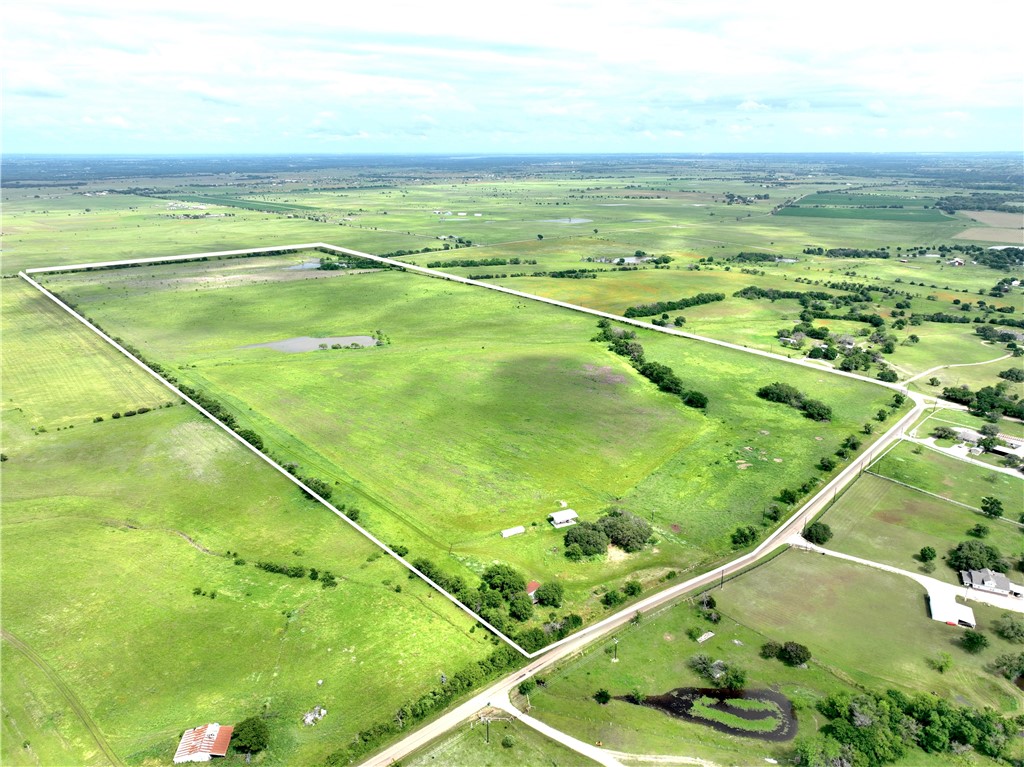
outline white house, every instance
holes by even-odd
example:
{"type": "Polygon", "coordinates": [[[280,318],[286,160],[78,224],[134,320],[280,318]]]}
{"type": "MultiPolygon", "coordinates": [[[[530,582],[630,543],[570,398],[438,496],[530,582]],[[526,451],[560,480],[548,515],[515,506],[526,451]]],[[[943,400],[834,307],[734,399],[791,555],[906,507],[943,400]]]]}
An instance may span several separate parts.
{"type": "Polygon", "coordinates": [[[960,572],[963,585],[969,588],[1005,596],[1024,597],[1024,587],[1011,583],[1005,575],[987,568],[977,570],[966,570],[960,572]]]}
{"type": "Polygon", "coordinates": [[[576,524],[579,515],[572,509],[566,509],[561,511],[550,514],[548,518],[552,525],[556,528],[563,528],[576,524]]]}

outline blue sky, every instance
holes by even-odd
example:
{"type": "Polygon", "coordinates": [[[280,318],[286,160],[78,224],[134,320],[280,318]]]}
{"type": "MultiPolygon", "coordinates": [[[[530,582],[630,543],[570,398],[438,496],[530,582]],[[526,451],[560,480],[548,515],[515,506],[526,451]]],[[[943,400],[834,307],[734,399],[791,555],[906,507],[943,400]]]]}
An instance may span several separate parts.
{"type": "Polygon", "coordinates": [[[876,0],[839,4],[786,0],[586,2],[520,0],[516,3],[422,2],[202,2],[144,3],[137,0],[35,0],[5,6],[3,151],[69,153],[383,153],[985,151],[1024,149],[1024,73],[1019,56],[1019,13],[1014,2],[986,0],[956,6],[876,0]]]}

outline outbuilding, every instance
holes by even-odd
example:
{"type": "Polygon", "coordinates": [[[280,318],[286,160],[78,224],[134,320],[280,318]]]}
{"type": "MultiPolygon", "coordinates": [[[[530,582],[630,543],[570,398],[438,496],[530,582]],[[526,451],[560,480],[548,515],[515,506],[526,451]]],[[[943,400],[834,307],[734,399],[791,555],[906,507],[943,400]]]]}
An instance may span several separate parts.
{"type": "Polygon", "coordinates": [[[501,531],[502,538],[506,538],[525,533],[525,526],[518,526],[510,528],[501,531]]]}
{"type": "Polygon", "coordinates": [[[556,529],[571,526],[576,524],[579,515],[572,509],[566,509],[561,511],[550,514],[548,518],[551,523],[556,529]]]}
{"type": "Polygon", "coordinates": [[[949,625],[975,628],[977,624],[973,611],[969,606],[959,604],[953,595],[943,592],[941,593],[929,593],[928,598],[930,611],[932,619],[943,622],[949,625]]]}
{"type": "Polygon", "coordinates": [[[175,764],[194,762],[208,762],[215,756],[222,757],[226,755],[233,731],[233,727],[211,723],[185,731],[173,758],[175,764]]]}

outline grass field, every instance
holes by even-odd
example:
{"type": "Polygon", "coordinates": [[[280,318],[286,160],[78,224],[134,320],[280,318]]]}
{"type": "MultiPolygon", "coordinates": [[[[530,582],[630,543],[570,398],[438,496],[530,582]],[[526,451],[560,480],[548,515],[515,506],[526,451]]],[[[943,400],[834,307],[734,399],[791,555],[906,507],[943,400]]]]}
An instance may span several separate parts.
{"type": "Polygon", "coordinates": [[[980,514],[866,473],[859,478],[825,514],[822,521],[830,525],[835,536],[829,543],[830,548],[911,571],[918,571],[922,565],[916,556],[923,546],[931,546],[941,555],[932,577],[951,583],[960,584],[959,573],[942,564],[941,557],[960,542],[971,539],[966,530],[980,523],[991,531],[984,541],[1006,555],[1018,559],[1024,555],[1024,529],[1005,522],[989,520],[980,514]]]}
{"type": "MultiPolygon", "coordinates": [[[[260,761],[267,764],[313,763],[411,697],[436,685],[438,676],[485,656],[493,647],[461,612],[441,600],[334,517],[303,498],[294,487],[187,407],[160,408],[139,416],[93,423],[91,415],[124,409],[123,391],[152,392],[142,372],[126,368],[113,350],[96,345],[88,331],[56,321],[43,306],[29,336],[14,326],[5,336],[4,350],[17,356],[17,366],[4,364],[5,406],[44,415],[57,404],[68,421],[50,420],[47,431],[33,434],[27,416],[5,414],[3,480],[3,626],[28,645],[77,696],[117,754],[130,764],[165,762],[182,730],[206,720],[230,723],[260,711],[270,716],[273,747],[260,761]],[[340,579],[336,589],[259,571],[253,564],[260,559],[333,571],[340,579]],[[302,713],[318,703],[332,713],[312,732],[299,724],[302,713]],[[30,341],[42,348],[33,371],[30,341]],[[223,554],[230,549],[248,562],[241,566],[223,554]],[[217,598],[194,596],[195,587],[217,598]]],[[[4,762],[18,764],[93,764],[101,757],[48,678],[4,642],[4,762]]],[[[12,281],[5,289],[5,300],[29,304],[34,296],[12,281]]]]}
{"type": "Polygon", "coordinates": [[[707,415],[684,407],[645,382],[621,359],[589,340],[596,331],[593,318],[545,305],[408,274],[382,273],[299,280],[271,259],[56,276],[51,283],[107,329],[138,344],[152,359],[171,364],[181,379],[218,395],[239,420],[261,432],[272,453],[336,484],[338,499],[361,507],[361,519],[386,540],[409,546],[412,557],[426,555],[479,574],[495,557],[518,566],[532,579],[564,579],[580,612],[601,613],[599,588],[635,572],[650,587],[669,569],[689,569],[729,553],[735,526],[760,522],[764,507],[783,487],[799,485],[815,473],[814,464],[892,397],[888,391],[844,379],[827,382],[836,420],[826,426],[754,397],[757,387],[783,377],[809,391],[821,387],[822,374],[717,348],[710,356],[701,344],[642,331],[650,358],[670,364],[693,389],[716,392],[707,415]],[[560,550],[562,536],[544,522],[563,500],[588,519],[617,501],[654,522],[660,541],[651,551],[603,564],[567,562],[560,550]],[[240,346],[291,337],[367,333],[377,328],[389,335],[390,345],[362,351],[289,354],[240,346]],[[503,541],[497,532],[516,525],[527,525],[528,534],[503,541]]]}
{"type": "MultiPolygon", "coordinates": [[[[755,764],[768,757],[784,760],[793,744],[772,744],[724,734],[619,700],[602,707],[591,698],[600,687],[622,696],[637,688],[647,694],[660,694],[681,686],[702,686],[704,682],[687,667],[687,660],[700,652],[748,670],[748,689],[772,687],[792,699],[798,720],[798,737],[814,732],[825,721],[812,705],[835,690],[894,688],[912,692],[936,693],[944,698],[1019,713],[1022,708],[1019,692],[1009,682],[986,671],[984,666],[999,653],[1015,651],[1013,646],[990,634],[993,645],[980,656],[970,656],[957,645],[958,631],[928,618],[922,589],[907,579],[828,558],[791,551],[712,592],[724,617],[720,624],[710,625],[686,604],[667,609],[618,635],[618,664],[611,663],[611,638],[548,675],[546,685],[531,694],[534,716],[587,742],[601,741],[608,747],[628,752],[696,755],[725,764],[755,764]],[[814,657],[806,670],[761,659],[758,647],[767,640],[800,642],[810,648],[814,657]],[[926,659],[948,651],[954,658],[953,668],[943,676],[929,669],[926,659]],[[716,636],[701,646],[686,637],[690,627],[713,630],[716,636]]],[[[944,760],[917,752],[907,765],[944,764],[944,760]]],[[[993,608],[975,607],[983,627],[1000,614],[993,608]]]]}
{"type": "Polygon", "coordinates": [[[1024,482],[1021,478],[989,470],[928,449],[920,456],[913,454],[913,443],[901,442],[870,467],[871,471],[941,496],[978,508],[982,497],[993,496],[1001,501],[1007,515],[1015,519],[1021,510],[1022,486],[1024,482]]]}
{"type": "MultiPolygon", "coordinates": [[[[486,726],[478,721],[472,729],[469,724],[464,724],[401,761],[407,767],[426,767],[430,765],[443,765],[453,767],[585,767],[597,763],[547,738],[517,721],[496,721],[490,724],[490,740],[488,744],[486,726]],[[509,736],[512,740],[511,746],[503,746],[503,740],[509,736]]],[[[505,717],[509,716],[499,711],[496,716],[505,717]]]]}
{"type": "MultiPolygon", "coordinates": [[[[790,206],[778,211],[776,215],[787,217],[810,217],[814,218],[882,220],[932,223],[948,221],[951,217],[935,209],[908,208],[904,209],[843,207],[812,207],[810,203],[805,202],[798,205],[790,206]]],[[[812,198],[814,204],[820,202],[812,198]]]]}

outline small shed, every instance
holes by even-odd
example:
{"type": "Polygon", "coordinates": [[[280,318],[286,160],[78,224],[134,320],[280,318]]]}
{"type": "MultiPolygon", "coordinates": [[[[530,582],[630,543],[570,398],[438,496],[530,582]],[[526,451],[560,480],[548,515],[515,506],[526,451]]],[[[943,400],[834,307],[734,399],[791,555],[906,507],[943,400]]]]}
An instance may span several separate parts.
{"type": "Polygon", "coordinates": [[[579,515],[572,509],[567,509],[550,514],[548,518],[551,523],[556,529],[571,526],[576,524],[579,515]]]}
{"type": "Polygon", "coordinates": [[[527,584],[526,591],[527,594],[535,604],[537,600],[535,596],[536,591],[540,588],[541,584],[537,581],[531,581],[527,584]]]}
{"type": "Polygon", "coordinates": [[[510,528],[501,531],[502,538],[506,538],[525,533],[525,526],[518,526],[510,528]]]}
{"type": "Polygon", "coordinates": [[[222,757],[226,755],[234,727],[228,726],[222,726],[217,723],[211,723],[185,731],[173,758],[175,764],[194,762],[208,762],[215,756],[222,757]]]}
{"type": "Polygon", "coordinates": [[[949,625],[976,628],[976,620],[972,609],[968,606],[957,603],[954,596],[944,592],[942,593],[929,593],[928,598],[930,611],[932,619],[943,622],[949,625]]]}

